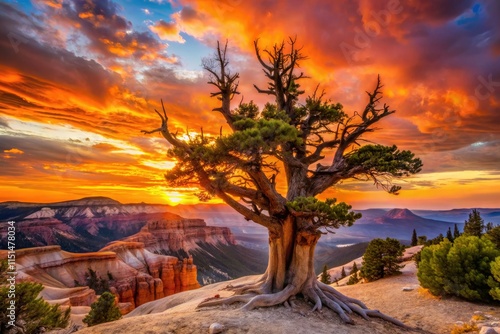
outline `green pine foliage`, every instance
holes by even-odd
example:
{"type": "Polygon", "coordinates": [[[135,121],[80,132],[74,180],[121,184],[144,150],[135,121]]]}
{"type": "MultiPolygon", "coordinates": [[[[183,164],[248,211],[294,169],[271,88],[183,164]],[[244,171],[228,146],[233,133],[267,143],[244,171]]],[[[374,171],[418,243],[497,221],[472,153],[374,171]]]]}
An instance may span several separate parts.
{"type": "Polygon", "coordinates": [[[327,284],[331,284],[331,277],[329,273],[328,274],[328,269],[326,263],[323,267],[323,269],[320,277],[320,281],[323,283],[327,284]]]}
{"type": "Polygon", "coordinates": [[[400,273],[401,265],[399,265],[399,259],[402,255],[405,247],[396,239],[390,238],[382,239],[378,238],[371,240],[363,257],[363,264],[360,273],[361,277],[369,281],[374,281],[384,277],[400,273]]]}
{"type": "Polygon", "coordinates": [[[454,225],[453,239],[454,239],[458,238],[461,234],[458,228],[457,224],[454,225]]]}
{"type": "MultiPolygon", "coordinates": [[[[94,290],[98,296],[106,292],[110,292],[109,280],[104,279],[100,276],[98,276],[97,272],[90,268],[88,270],[85,274],[85,281],[86,279],[85,285],[89,286],[89,288],[94,290]]],[[[75,287],[80,286],[84,286],[76,280],[74,280],[75,287]]],[[[107,275],[110,280],[114,279],[112,275],[108,270],[107,275]]]]}
{"type": "Polygon", "coordinates": [[[418,240],[417,245],[425,245],[427,241],[427,236],[423,235],[422,236],[418,236],[418,240]]]}
{"type": "Polygon", "coordinates": [[[347,275],[345,271],[345,269],[346,268],[342,267],[341,272],[341,279],[346,277],[347,275]]]}
{"type": "Polygon", "coordinates": [[[449,227],[447,232],[446,234],[446,238],[451,242],[455,241],[454,240],[454,238],[450,227],[449,227]]]}
{"type": "Polygon", "coordinates": [[[19,324],[21,320],[25,322],[24,329],[24,333],[29,334],[38,333],[41,327],[48,329],[64,328],[68,325],[71,309],[61,310],[59,305],[51,305],[42,299],[38,294],[44,289],[41,284],[29,282],[22,282],[15,284],[15,296],[11,296],[10,285],[3,285],[7,283],[7,279],[8,263],[6,259],[0,262],[0,291],[0,333],[5,333],[9,324],[10,318],[7,317],[8,313],[6,311],[11,304],[11,300],[15,301],[16,324],[19,324]]]}
{"type": "Polygon", "coordinates": [[[488,282],[492,282],[490,264],[496,257],[500,255],[500,252],[491,241],[484,237],[462,235],[452,243],[445,238],[441,243],[422,248],[421,257],[418,268],[417,276],[422,286],[429,289],[429,291],[435,295],[454,295],[468,300],[481,301],[491,301],[490,290],[488,282]]]}
{"type": "Polygon", "coordinates": [[[491,276],[488,280],[488,284],[491,288],[490,292],[489,292],[493,299],[498,300],[500,301],[500,257],[498,257],[490,264],[492,277],[491,276]]]}
{"type": "MultiPolygon", "coordinates": [[[[41,327],[48,329],[64,328],[68,325],[71,309],[67,308],[65,311],[61,310],[59,305],[51,305],[38,296],[44,287],[40,284],[29,282],[16,283],[15,303],[16,322],[18,325],[21,319],[25,322],[24,328],[26,334],[38,333],[41,327]]],[[[9,291],[7,286],[0,287],[0,314],[0,333],[6,333],[9,319],[4,311],[10,306],[10,298],[8,298],[9,291]]]]}
{"type": "Polygon", "coordinates": [[[347,285],[353,285],[359,283],[360,280],[357,272],[355,273],[350,275],[349,279],[347,283],[347,285]]]}
{"type": "MultiPolygon", "coordinates": [[[[375,145],[370,144],[362,147],[347,156],[346,163],[352,168],[357,167],[357,168],[361,167],[366,170],[370,170],[387,173],[399,177],[408,176],[420,172],[422,167],[422,163],[420,159],[416,158],[412,152],[404,150],[400,151],[395,145],[391,146],[375,145]]],[[[390,189],[386,189],[389,193],[396,194],[401,190],[400,186],[393,185],[390,189]]]]}
{"type": "Polygon", "coordinates": [[[478,210],[474,209],[469,215],[469,219],[465,222],[464,229],[464,233],[465,235],[474,236],[480,237],[483,233],[484,228],[485,230],[484,220],[481,218],[480,213],[478,210]]]}
{"type": "Polygon", "coordinates": [[[99,324],[112,321],[117,320],[121,318],[121,314],[119,309],[115,304],[115,297],[112,293],[108,292],[104,292],[96,302],[91,305],[91,309],[89,313],[82,321],[89,326],[93,326],[99,324]]]}
{"type": "Polygon", "coordinates": [[[352,226],[357,219],[361,218],[361,214],[350,211],[352,207],[344,202],[336,203],[336,199],[331,199],[329,198],[324,201],[321,201],[313,197],[297,197],[295,200],[287,203],[287,207],[294,212],[300,212],[301,217],[314,219],[315,223],[327,229],[332,228],[338,228],[341,226],[352,226]]]}
{"type": "Polygon", "coordinates": [[[358,273],[359,270],[358,269],[356,262],[354,262],[350,272],[350,276],[351,275],[358,273]]]}
{"type": "Polygon", "coordinates": [[[500,249],[500,225],[493,227],[488,231],[486,232],[485,236],[496,245],[497,248],[500,249]]]}
{"type": "Polygon", "coordinates": [[[436,245],[440,243],[444,240],[444,237],[442,233],[441,232],[438,236],[432,239],[428,240],[425,242],[425,246],[436,245]]]}

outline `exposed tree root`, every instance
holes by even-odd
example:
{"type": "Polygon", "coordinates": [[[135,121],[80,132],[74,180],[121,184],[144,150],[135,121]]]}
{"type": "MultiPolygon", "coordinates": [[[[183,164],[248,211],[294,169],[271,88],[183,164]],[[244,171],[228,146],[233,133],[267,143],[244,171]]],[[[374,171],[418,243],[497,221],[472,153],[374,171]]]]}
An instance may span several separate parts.
{"type": "Polygon", "coordinates": [[[235,291],[235,295],[225,298],[212,298],[204,301],[198,305],[198,308],[232,304],[238,302],[243,302],[242,310],[250,310],[260,307],[266,307],[283,304],[286,308],[295,307],[294,301],[296,294],[302,294],[305,298],[313,303],[312,311],[319,311],[325,306],[337,313],[342,320],[349,325],[355,323],[351,316],[354,313],[367,320],[374,317],[380,318],[403,328],[411,329],[400,321],[382,313],[377,310],[371,310],[365,304],[359,300],[345,296],[330,286],[315,280],[304,285],[306,286],[299,288],[293,284],[289,284],[282,290],[270,294],[266,278],[262,279],[248,285],[229,286],[226,288],[235,291]]]}

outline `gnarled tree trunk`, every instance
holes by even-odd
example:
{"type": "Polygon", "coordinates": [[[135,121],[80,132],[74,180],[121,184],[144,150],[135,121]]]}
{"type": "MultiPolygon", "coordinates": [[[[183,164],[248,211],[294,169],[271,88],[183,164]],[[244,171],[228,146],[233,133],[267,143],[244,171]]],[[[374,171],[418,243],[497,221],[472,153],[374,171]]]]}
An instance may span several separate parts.
{"type": "Polygon", "coordinates": [[[242,309],[249,310],[256,308],[283,304],[288,307],[298,295],[314,303],[312,310],[321,310],[324,305],[336,312],[345,323],[354,324],[351,314],[356,313],[366,319],[370,317],[378,317],[403,327],[407,327],[403,323],[376,310],[370,310],[361,301],[345,296],[332,287],[317,280],[317,276],[314,269],[314,254],[316,245],[320,237],[321,233],[298,229],[297,218],[291,215],[282,221],[280,230],[270,232],[269,241],[269,260],[266,272],[256,282],[237,286],[227,286],[227,288],[234,291],[234,295],[227,298],[210,299],[201,303],[198,307],[205,307],[244,302],[242,309]]]}

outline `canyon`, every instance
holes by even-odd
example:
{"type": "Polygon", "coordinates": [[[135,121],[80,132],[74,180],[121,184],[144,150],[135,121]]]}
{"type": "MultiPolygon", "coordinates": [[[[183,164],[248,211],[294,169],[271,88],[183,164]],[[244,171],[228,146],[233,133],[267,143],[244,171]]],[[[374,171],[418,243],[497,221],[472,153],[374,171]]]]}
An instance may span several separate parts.
{"type": "MultiPolygon", "coordinates": [[[[59,245],[63,251],[78,253],[98,252],[118,240],[130,242],[139,242],[144,244],[144,249],[151,253],[171,256],[183,259],[193,257],[189,261],[199,262],[198,281],[202,284],[233,278],[248,274],[253,274],[265,270],[266,256],[265,252],[249,249],[237,243],[230,229],[222,226],[208,226],[204,220],[199,217],[184,218],[179,214],[190,213],[183,210],[177,214],[171,213],[172,207],[167,205],[139,203],[124,204],[106,197],[89,197],[77,200],[53,203],[26,203],[13,201],[0,203],[0,222],[15,221],[16,225],[16,245],[17,249],[59,245]],[[232,259],[228,254],[236,254],[236,259],[232,259]],[[258,261],[245,261],[249,259],[258,259],[258,261]]],[[[7,249],[7,224],[0,223],[0,249],[7,249]]]]}
{"type": "MultiPolygon", "coordinates": [[[[125,242],[117,241],[97,252],[85,253],[74,253],[63,251],[60,246],[50,246],[21,249],[16,251],[17,280],[36,282],[45,286],[41,296],[49,302],[69,306],[90,306],[96,299],[96,292],[87,286],[79,286],[78,282],[86,283],[86,275],[90,269],[96,272],[97,276],[108,281],[110,290],[116,297],[118,305],[122,313],[126,314],[138,306],[179,292],[198,288],[196,267],[190,257],[180,260],[176,257],[154,254],[145,249],[143,243],[125,242]]],[[[7,258],[7,251],[0,251],[0,258],[7,258]]]]}

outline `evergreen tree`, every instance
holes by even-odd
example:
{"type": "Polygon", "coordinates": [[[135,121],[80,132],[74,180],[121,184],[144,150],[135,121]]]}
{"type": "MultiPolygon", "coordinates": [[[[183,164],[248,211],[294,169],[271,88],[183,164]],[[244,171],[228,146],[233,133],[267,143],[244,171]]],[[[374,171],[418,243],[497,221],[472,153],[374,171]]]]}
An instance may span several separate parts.
{"type": "Polygon", "coordinates": [[[345,269],[346,268],[342,267],[341,274],[341,279],[345,278],[347,275],[345,271],[345,269]]]}
{"type": "Polygon", "coordinates": [[[446,239],[439,244],[423,248],[417,274],[419,280],[422,286],[429,289],[430,292],[436,295],[455,295],[469,300],[482,301],[491,301],[490,290],[488,283],[492,283],[490,264],[496,257],[500,255],[500,252],[491,241],[484,237],[462,235],[452,243],[446,239]]]}
{"type": "Polygon", "coordinates": [[[454,239],[453,236],[451,229],[451,227],[449,227],[447,232],[446,237],[450,242],[453,242],[454,239]]]}
{"type": "Polygon", "coordinates": [[[488,222],[490,223],[487,223],[485,227],[485,231],[486,233],[490,231],[494,228],[494,226],[492,222],[488,222]]]}
{"type": "Polygon", "coordinates": [[[418,243],[416,244],[421,245],[425,245],[427,242],[427,236],[423,235],[424,236],[418,236],[418,243]]]}
{"type": "Polygon", "coordinates": [[[500,249],[500,225],[498,225],[494,227],[485,234],[486,237],[495,244],[498,249],[500,249]]]}
{"type": "Polygon", "coordinates": [[[498,300],[500,301],[500,257],[497,257],[490,265],[492,277],[489,277],[488,282],[488,284],[491,288],[490,292],[489,292],[493,299],[498,300]]]}
{"type": "Polygon", "coordinates": [[[108,292],[104,292],[96,302],[91,305],[91,309],[89,313],[82,321],[89,326],[93,326],[99,324],[112,321],[117,320],[121,318],[121,314],[119,309],[115,304],[115,297],[112,293],[108,292]]]}
{"type": "Polygon", "coordinates": [[[351,274],[347,283],[347,285],[351,285],[356,284],[359,282],[358,272],[351,274]]]}
{"type": "Polygon", "coordinates": [[[320,278],[320,281],[323,283],[327,284],[331,284],[331,277],[329,273],[328,274],[328,269],[326,264],[325,264],[322,271],[320,278]]]}
{"type": "Polygon", "coordinates": [[[358,270],[356,262],[354,262],[350,272],[350,275],[356,274],[358,271],[358,270]]]}
{"type": "Polygon", "coordinates": [[[479,210],[474,209],[473,210],[469,215],[469,220],[465,221],[464,230],[464,235],[480,237],[483,233],[484,227],[485,229],[484,220],[481,218],[479,210]]]}
{"type": "MultiPolygon", "coordinates": [[[[85,273],[86,283],[87,286],[95,291],[97,295],[100,295],[108,291],[108,293],[110,288],[109,285],[109,281],[97,275],[97,272],[90,268],[87,269],[89,270],[85,273]]],[[[75,280],[75,286],[81,286],[78,281],[75,280]]],[[[112,277],[112,275],[108,270],[108,277],[112,277]]]]}
{"type": "Polygon", "coordinates": [[[458,228],[457,224],[454,225],[453,239],[454,239],[458,238],[461,234],[458,228]]]}
{"type": "MultiPolygon", "coordinates": [[[[254,46],[260,73],[264,73],[267,82],[264,88],[255,87],[259,93],[270,98],[261,110],[254,102],[234,104],[234,98],[240,93],[239,88],[250,86],[239,84],[239,74],[230,69],[227,46],[218,43],[214,55],[203,60],[203,68],[208,72],[209,82],[214,89],[210,96],[217,98],[217,107],[210,109],[220,113],[228,127],[216,135],[206,135],[202,129],[198,135],[176,136],[169,126],[169,118],[163,102],[160,111],[155,111],[162,121],[158,128],[143,133],[160,133],[171,145],[167,156],[178,163],[164,175],[168,186],[179,187],[195,184],[202,189],[198,196],[202,200],[218,197],[248,220],[265,227],[269,232],[269,264],[263,279],[239,290],[259,291],[256,296],[253,292],[245,295],[247,302],[245,309],[282,304],[284,300],[299,294],[304,294],[330,308],[345,299],[340,294],[324,293],[331,290],[316,279],[315,272],[307,269],[314,267],[314,249],[323,231],[331,231],[342,226],[351,226],[361,215],[351,210],[351,206],[332,198],[322,200],[317,197],[348,179],[367,179],[391,194],[397,194],[401,187],[393,183],[395,179],[412,175],[421,171],[422,163],[412,152],[389,146],[368,143],[360,145],[366,135],[374,131],[381,120],[395,112],[382,102],[382,85],[379,77],[373,90],[368,92],[368,104],[357,112],[346,111],[342,104],[328,100],[321,90],[312,91],[307,96],[300,85],[306,77],[301,71],[300,63],[307,58],[292,37],[263,51],[255,40],[254,46]],[[324,159],[327,152],[333,159],[324,159]]],[[[343,303],[344,308],[332,307],[345,322],[353,322],[348,313],[373,314],[343,303]]],[[[227,303],[232,300],[223,299],[201,303],[200,307],[227,303]]]]}
{"type": "Polygon", "coordinates": [[[381,278],[399,273],[402,266],[398,265],[399,259],[403,253],[404,247],[397,239],[389,238],[383,239],[377,238],[370,241],[363,257],[363,264],[360,273],[361,277],[366,279],[368,281],[373,281],[381,278]]]}
{"type": "Polygon", "coordinates": [[[432,239],[428,240],[425,244],[427,246],[432,245],[436,245],[440,243],[444,240],[444,237],[442,233],[441,232],[438,236],[432,239]]]}
{"type": "MultiPolygon", "coordinates": [[[[71,308],[62,311],[59,305],[51,305],[42,299],[38,294],[44,289],[41,284],[29,282],[20,282],[15,285],[15,297],[12,299],[9,297],[10,291],[10,285],[6,285],[0,286],[0,333],[6,333],[8,328],[12,328],[9,324],[10,319],[7,310],[11,306],[10,301],[15,300],[15,305],[14,313],[16,316],[16,320],[14,324],[20,331],[24,326],[24,333],[29,334],[38,333],[43,326],[47,330],[59,328],[64,328],[68,325],[71,308]],[[20,325],[21,320],[25,322],[25,325],[20,325]]],[[[0,265],[0,282],[6,282],[7,276],[7,261],[2,261],[0,265]]]]}
{"type": "Polygon", "coordinates": [[[411,241],[411,246],[417,246],[418,244],[418,239],[417,234],[415,229],[413,229],[413,231],[411,241]]]}

